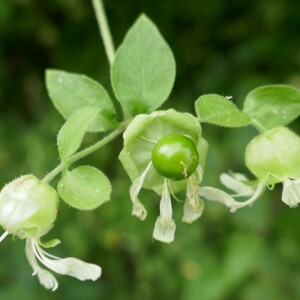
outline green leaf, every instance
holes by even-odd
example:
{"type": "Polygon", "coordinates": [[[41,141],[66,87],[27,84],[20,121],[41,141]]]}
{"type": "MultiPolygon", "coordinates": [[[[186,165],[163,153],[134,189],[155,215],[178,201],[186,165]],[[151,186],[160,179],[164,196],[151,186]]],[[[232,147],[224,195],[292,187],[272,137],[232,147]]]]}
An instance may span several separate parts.
{"type": "Polygon", "coordinates": [[[110,199],[111,190],[111,186],[110,182],[106,176],[99,170],[93,167],[89,166],[81,166],[77,168],[70,171],[65,172],[62,177],[58,184],[58,192],[62,199],[66,202],[71,206],[78,209],[85,210],[91,210],[96,208],[102,204],[110,199]]]}
{"type": "Polygon", "coordinates": [[[59,154],[61,159],[63,160],[70,156],[77,151],[81,144],[84,136],[90,124],[96,117],[100,110],[98,107],[84,107],[74,112],[62,127],[58,133],[57,142],[59,154]]]}
{"type": "Polygon", "coordinates": [[[49,95],[54,105],[66,120],[78,109],[87,106],[91,106],[101,108],[97,116],[91,124],[88,130],[94,132],[105,131],[117,127],[117,122],[115,118],[115,109],[107,92],[99,83],[86,76],[57,70],[46,70],[46,83],[49,95]]]}
{"type": "Polygon", "coordinates": [[[196,100],[195,105],[196,113],[200,121],[204,123],[209,123],[221,126],[230,127],[238,127],[245,126],[250,124],[250,117],[246,113],[242,112],[237,108],[235,104],[225,97],[215,94],[210,94],[208,95],[204,95],[200,97],[196,100]]]}
{"type": "Polygon", "coordinates": [[[285,126],[297,118],[300,113],[300,91],[290,86],[284,85],[270,85],[256,88],[249,93],[245,99],[243,111],[250,115],[252,125],[261,131],[280,126],[285,126]]]}
{"type": "Polygon", "coordinates": [[[162,105],[169,95],[173,85],[175,77],[175,62],[171,50],[152,21],[146,15],[141,15],[130,29],[127,34],[122,44],[118,50],[111,71],[112,85],[117,98],[125,109],[135,114],[152,112],[162,105]]]}

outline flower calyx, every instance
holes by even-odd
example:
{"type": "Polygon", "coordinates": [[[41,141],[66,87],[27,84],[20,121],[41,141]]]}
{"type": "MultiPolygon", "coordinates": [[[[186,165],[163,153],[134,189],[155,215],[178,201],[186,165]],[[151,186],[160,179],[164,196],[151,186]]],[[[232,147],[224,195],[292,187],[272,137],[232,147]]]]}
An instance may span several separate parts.
{"type": "Polygon", "coordinates": [[[0,193],[0,225],[10,234],[16,235],[20,238],[31,237],[39,237],[49,230],[52,226],[56,218],[57,214],[58,194],[52,187],[47,184],[40,181],[39,179],[32,175],[25,175],[16,179],[4,186],[0,193]]]}

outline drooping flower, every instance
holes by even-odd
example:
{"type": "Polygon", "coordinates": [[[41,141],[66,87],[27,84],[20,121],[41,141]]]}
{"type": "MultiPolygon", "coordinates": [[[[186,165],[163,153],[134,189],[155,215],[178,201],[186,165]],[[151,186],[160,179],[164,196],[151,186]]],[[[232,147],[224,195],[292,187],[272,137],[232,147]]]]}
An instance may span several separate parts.
{"type": "Polygon", "coordinates": [[[33,275],[37,275],[40,282],[44,287],[53,291],[57,289],[58,284],[55,278],[51,272],[40,267],[37,260],[51,270],[62,275],[68,275],[76,278],[82,281],[87,280],[91,280],[96,281],[101,275],[101,268],[97,265],[84,262],[76,258],[70,257],[63,259],[52,255],[43,250],[38,239],[26,239],[26,245],[25,252],[30,265],[33,269],[33,275]]]}
{"type": "MultiPolygon", "coordinates": [[[[37,275],[40,282],[45,288],[54,290],[58,288],[58,283],[52,273],[40,267],[37,260],[53,271],[63,275],[69,275],[81,280],[95,280],[101,276],[101,268],[93,264],[89,264],[75,258],[68,258],[62,259],[49,254],[41,248],[44,244],[41,243],[40,238],[51,229],[56,218],[57,214],[58,194],[52,187],[47,184],[40,181],[34,175],[25,175],[7,184],[0,192],[0,225],[6,230],[0,238],[0,242],[10,234],[26,240],[26,246],[25,250],[28,261],[34,270],[33,275],[37,275]]],[[[58,244],[57,240],[47,243],[48,247],[52,247],[58,244]]]]}
{"type": "Polygon", "coordinates": [[[119,158],[132,181],[130,189],[130,195],[133,205],[132,214],[143,220],[147,217],[147,213],[146,209],[138,197],[141,188],[150,189],[154,190],[161,198],[160,207],[160,215],[156,221],[153,234],[154,238],[163,242],[169,243],[173,241],[176,227],[175,223],[172,217],[172,209],[171,196],[178,192],[186,189],[186,197],[183,209],[184,209],[183,222],[191,223],[201,216],[204,208],[203,200],[199,196],[199,185],[202,179],[203,171],[207,149],[207,143],[201,136],[201,128],[199,123],[196,118],[189,114],[185,113],[180,113],[172,109],[165,111],[160,111],[154,112],[149,115],[138,115],[130,124],[124,133],[124,147],[120,154],[119,158]]]}
{"type": "Polygon", "coordinates": [[[209,187],[201,187],[199,193],[203,197],[207,199],[220,202],[229,207],[233,212],[242,207],[251,205],[262,194],[266,187],[272,187],[278,183],[283,183],[282,201],[291,207],[297,206],[300,202],[300,137],[285,127],[276,127],[258,135],[249,143],[246,149],[245,156],[246,165],[251,172],[256,176],[257,180],[253,181],[249,181],[244,175],[238,174],[228,175],[230,174],[222,174],[220,177],[221,182],[228,188],[234,191],[237,194],[230,195],[221,190],[209,187]],[[251,196],[248,200],[241,202],[236,201],[235,198],[240,196],[251,196]]]}

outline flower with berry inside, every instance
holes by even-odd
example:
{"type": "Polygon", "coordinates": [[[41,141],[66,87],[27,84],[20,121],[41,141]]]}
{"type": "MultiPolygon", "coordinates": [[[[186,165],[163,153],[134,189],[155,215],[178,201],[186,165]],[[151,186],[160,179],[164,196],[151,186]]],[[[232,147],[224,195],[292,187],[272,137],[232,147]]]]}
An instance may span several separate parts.
{"type": "Polygon", "coordinates": [[[180,113],[172,109],[165,111],[160,111],[154,112],[149,115],[139,115],[133,120],[124,133],[124,147],[119,157],[132,182],[130,189],[130,195],[133,205],[132,214],[143,220],[146,218],[147,213],[146,209],[138,197],[141,188],[152,189],[161,197],[160,208],[160,215],[156,221],[153,234],[154,238],[163,242],[169,243],[173,241],[176,227],[175,223],[172,217],[172,209],[171,196],[180,191],[186,189],[186,197],[184,205],[183,222],[191,223],[201,216],[204,208],[203,200],[199,196],[199,185],[202,179],[203,171],[207,149],[207,143],[201,136],[201,128],[199,123],[196,118],[189,114],[185,113],[180,113]]]}

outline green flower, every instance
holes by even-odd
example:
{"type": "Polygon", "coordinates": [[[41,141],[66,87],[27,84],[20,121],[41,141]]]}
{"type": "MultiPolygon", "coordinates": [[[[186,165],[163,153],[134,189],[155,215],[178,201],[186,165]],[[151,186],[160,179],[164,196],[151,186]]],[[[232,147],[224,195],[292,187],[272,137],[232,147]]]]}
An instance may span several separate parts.
{"type": "Polygon", "coordinates": [[[56,218],[57,214],[58,195],[52,187],[45,183],[43,183],[33,175],[25,175],[16,179],[4,186],[0,193],[0,225],[9,233],[17,236],[21,238],[30,237],[39,237],[49,230],[52,226],[56,218]]]}
{"type": "Polygon", "coordinates": [[[169,243],[173,241],[176,227],[174,220],[172,218],[172,211],[171,196],[178,192],[186,189],[186,197],[184,207],[183,222],[191,223],[200,217],[203,211],[204,204],[198,193],[200,183],[202,178],[207,149],[207,143],[201,136],[201,128],[199,123],[196,118],[187,113],[181,113],[171,109],[166,111],[160,111],[154,112],[149,115],[138,115],[130,124],[124,133],[124,147],[121,152],[119,158],[132,181],[130,189],[130,195],[133,205],[132,214],[143,220],[146,218],[147,213],[146,209],[139,199],[138,195],[142,187],[146,189],[152,189],[161,197],[160,210],[160,215],[157,219],[153,234],[154,238],[163,242],[169,243]]]}
{"type": "Polygon", "coordinates": [[[291,207],[297,206],[300,202],[300,137],[285,127],[277,127],[260,134],[253,139],[248,145],[246,149],[245,156],[246,165],[251,172],[256,176],[257,180],[251,182],[244,176],[240,174],[222,174],[220,177],[221,183],[236,193],[235,195],[230,195],[220,190],[209,187],[202,187],[199,192],[201,196],[207,199],[220,202],[231,208],[232,213],[242,207],[250,205],[261,195],[267,186],[272,188],[276,183],[283,183],[282,201],[291,207]],[[243,202],[237,202],[234,198],[240,196],[250,196],[249,199],[243,202]]]}

